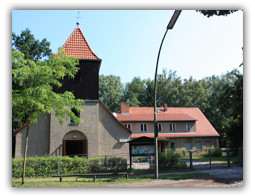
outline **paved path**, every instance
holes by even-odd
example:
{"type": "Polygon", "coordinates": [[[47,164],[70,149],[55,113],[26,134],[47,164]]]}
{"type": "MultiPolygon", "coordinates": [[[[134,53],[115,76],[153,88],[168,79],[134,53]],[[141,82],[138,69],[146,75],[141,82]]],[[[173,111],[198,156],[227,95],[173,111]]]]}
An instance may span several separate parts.
{"type": "MultiPolygon", "coordinates": [[[[196,173],[209,173],[209,177],[203,177],[195,179],[177,180],[165,180],[157,179],[147,182],[124,183],[116,184],[98,185],[94,187],[137,187],[141,188],[146,187],[241,187],[243,184],[243,168],[238,166],[233,166],[230,168],[220,168],[208,170],[200,170],[185,172],[180,172],[159,174],[159,175],[170,174],[196,173]]],[[[153,177],[153,174],[146,174],[147,176],[152,175],[153,177]]]]}

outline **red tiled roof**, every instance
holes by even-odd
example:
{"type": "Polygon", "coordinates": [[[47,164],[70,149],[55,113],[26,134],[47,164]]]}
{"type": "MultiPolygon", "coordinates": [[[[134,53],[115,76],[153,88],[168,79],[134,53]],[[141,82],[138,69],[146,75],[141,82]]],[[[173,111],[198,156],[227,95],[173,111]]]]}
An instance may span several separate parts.
{"type": "MultiPolygon", "coordinates": [[[[157,121],[196,121],[196,132],[184,132],[180,133],[176,132],[166,133],[159,133],[159,137],[193,137],[220,136],[208,120],[204,115],[199,108],[168,107],[166,112],[165,113],[162,107],[156,109],[160,109],[160,112],[161,113],[157,113],[157,121]]],[[[122,122],[148,121],[153,121],[154,119],[154,108],[152,107],[130,107],[129,110],[129,114],[122,114],[118,113],[117,118],[122,122]]],[[[135,138],[143,136],[149,137],[153,137],[153,133],[133,133],[131,138],[135,138]]]]}
{"type": "Polygon", "coordinates": [[[100,59],[91,49],[83,33],[79,27],[76,27],[65,43],[63,47],[65,48],[65,53],[70,56],[74,56],[80,59],[95,59],[99,60],[100,59]]]}

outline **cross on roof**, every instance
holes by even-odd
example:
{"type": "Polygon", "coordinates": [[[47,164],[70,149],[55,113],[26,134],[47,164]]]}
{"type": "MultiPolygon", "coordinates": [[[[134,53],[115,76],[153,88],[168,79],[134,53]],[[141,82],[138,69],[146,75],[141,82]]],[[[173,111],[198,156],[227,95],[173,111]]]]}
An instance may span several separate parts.
{"type": "Polygon", "coordinates": [[[79,19],[83,18],[79,16],[79,10],[78,12],[78,16],[74,18],[77,18],[77,24],[76,22],[78,28],[79,26],[79,19]]]}

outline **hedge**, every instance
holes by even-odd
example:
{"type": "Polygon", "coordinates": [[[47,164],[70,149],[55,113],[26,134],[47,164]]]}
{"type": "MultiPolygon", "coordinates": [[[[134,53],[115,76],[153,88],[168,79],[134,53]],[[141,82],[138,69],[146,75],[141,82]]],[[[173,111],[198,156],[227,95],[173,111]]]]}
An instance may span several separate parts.
{"type": "MultiPolygon", "coordinates": [[[[97,172],[101,172],[110,171],[124,171],[127,167],[127,163],[126,159],[113,157],[109,158],[106,163],[104,157],[92,158],[77,157],[77,156],[73,157],[69,157],[65,156],[66,157],[60,157],[60,173],[63,174],[87,173],[97,172]],[[107,164],[107,169],[106,167],[107,164]]],[[[50,156],[43,157],[28,157],[26,161],[26,177],[45,177],[50,176],[54,174],[58,174],[58,157],[50,156]]],[[[22,176],[23,168],[23,158],[17,159],[12,159],[12,177],[18,178],[22,176]]]]}

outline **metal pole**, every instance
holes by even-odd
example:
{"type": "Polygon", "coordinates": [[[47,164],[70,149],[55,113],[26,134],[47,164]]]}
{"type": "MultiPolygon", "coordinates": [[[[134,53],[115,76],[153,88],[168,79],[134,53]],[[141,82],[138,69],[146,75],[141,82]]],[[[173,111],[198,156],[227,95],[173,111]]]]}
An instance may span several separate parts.
{"type": "Polygon", "coordinates": [[[230,152],[228,148],[227,150],[227,164],[229,168],[230,166],[230,152]]]}
{"type": "Polygon", "coordinates": [[[156,65],[155,75],[154,84],[154,164],[155,174],[155,178],[158,179],[158,138],[157,140],[158,135],[157,118],[156,112],[158,111],[156,110],[157,104],[157,75],[158,65],[161,49],[166,35],[169,29],[172,29],[181,12],[181,10],[175,10],[175,11],[166,29],[166,31],[161,42],[158,54],[156,65]]]}
{"type": "Polygon", "coordinates": [[[157,110],[156,111],[157,103],[157,75],[158,65],[161,49],[166,35],[168,31],[168,29],[166,29],[166,31],[161,42],[158,54],[156,65],[155,75],[154,84],[154,165],[155,175],[155,179],[158,179],[158,141],[157,137],[158,137],[157,118],[157,114],[156,116],[157,110]]]}
{"type": "Polygon", "coordinates": [[[192,151],[189,151],[190,163],[190,169],[193,169],[193,164],[192,155],[192,151]]]}
{"type": "Polygon", "coordinates": [[[209,158],[210,170],[211,168],[211,152],[209,148],[209,158]]]}

